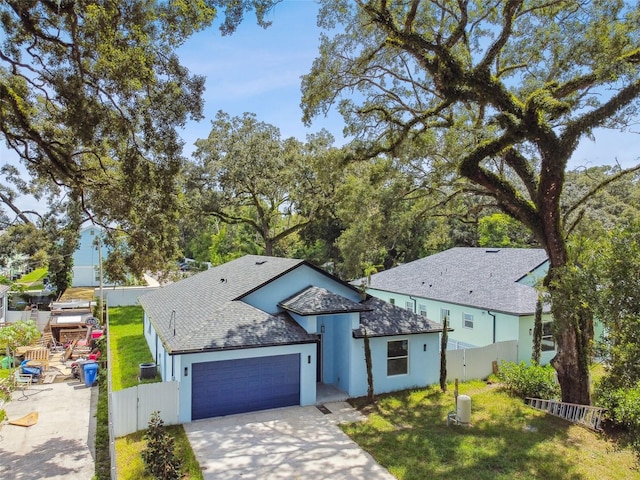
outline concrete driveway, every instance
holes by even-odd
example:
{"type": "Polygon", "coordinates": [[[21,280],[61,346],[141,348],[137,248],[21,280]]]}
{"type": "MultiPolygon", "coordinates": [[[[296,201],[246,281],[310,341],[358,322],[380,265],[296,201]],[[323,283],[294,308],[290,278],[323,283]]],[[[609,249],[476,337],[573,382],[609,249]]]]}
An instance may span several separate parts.
{"type": "Polygon", "coordinates": [[[38,413],[37,423],[28,427],[12,425],[6,422],[0,427],[0,478],[18,480],[62,479],[67,480],[89,480],[94,476],[95,466],[93,452],[95,441],[95,415],[98,392],[98,387],[89,388],[74,379],[58,383],[31,385],[25,391],[17,390],[12,393],[12,400],[4,405],[8,420],[16,420],[31,413],[38,413]]]}
{"type": "Polygon", "coordinates": [[[201,468],[205,480],[257,479],[262,480],[295,479],[316,480],[355,480],[359,479],[374,480],[391,480],[395,478],[338,428],[339,423],[363,420],[362,416],[345,402],[324,404],[331,413],[323,414],[316,406],[300,407],[291,407],[196,421],[183,425],[201,468]]]}

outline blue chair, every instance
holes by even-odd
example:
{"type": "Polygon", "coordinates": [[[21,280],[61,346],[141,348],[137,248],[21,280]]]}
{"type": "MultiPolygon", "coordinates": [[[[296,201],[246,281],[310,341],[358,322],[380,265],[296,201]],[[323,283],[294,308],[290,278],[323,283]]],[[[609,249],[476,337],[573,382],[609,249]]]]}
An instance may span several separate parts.
{"type": "Polygon", "coordinates": [[[42,367],[32,366],[27,366],[27,363],[31,360],[27,359],[22,361],[20,367],[22,374],[28,375],[32,375],[34,379],[39,378],[42,373],[42,367]]]}

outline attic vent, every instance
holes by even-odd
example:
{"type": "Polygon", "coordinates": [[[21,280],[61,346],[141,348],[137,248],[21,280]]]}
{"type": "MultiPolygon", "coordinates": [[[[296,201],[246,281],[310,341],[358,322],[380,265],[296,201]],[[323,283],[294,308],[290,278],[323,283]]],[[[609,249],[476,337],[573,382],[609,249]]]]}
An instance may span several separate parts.
{"type": "Polygon", "coordinates": [[[258,265],[262,265],[266,263],[267,261],[265,260],[261,260],[263,261],[256,261],[255,264],[258,265]]]}
{"type": "Polygon", "coordinates": [[[497,249],[488,249],[484,251],[486,252],[484,253],[497,253],[501,250],[497,249]]]}

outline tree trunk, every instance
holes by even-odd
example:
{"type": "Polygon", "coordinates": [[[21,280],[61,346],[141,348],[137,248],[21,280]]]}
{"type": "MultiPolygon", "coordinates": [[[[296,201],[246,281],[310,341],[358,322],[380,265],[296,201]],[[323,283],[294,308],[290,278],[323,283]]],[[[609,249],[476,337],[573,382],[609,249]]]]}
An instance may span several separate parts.
{"type": "Polygon", "coordinates": [[[556,273],[554,269],[550,269],[546,282],[550,287],[557,353],[550,362],[556,371],[561,389],[563,402],[587,405],[591,405],[590,390],[590,373],[589,368],[591,349],[593,338],[593,315],[589,308],[583,305],[580,298],[570,291],[565,291],[561,288],[556,288],[549,278],[556,273]]]}
{"type": "Polygon", "coordinates": [[[578,353],[583,349],[579,346],[584,340],[584,335],[580,335],[576,329],[566,328],[556,336],[557,342],[557,353],[551,361],[552,366],[556,369],[562,394],[562,401],[576,404],[591,405],[590,392],[590,386],[588,362],[578,353]]]}
{"type": "Polygon", "coordinates": [[[367,391],[367,399],[369,403],[373,403],[375,400],[373,379],[372,366],[372,358],[369,338],[366,329],[364,331],[364,339],[365,361],[366,367],[368,388],[367,391]]]}
{"type": "Polygon", "coordinates": [[[441,340],[440,361],[440,386],[443,393],[447,391],[447,383],[446,385],[447,371],[446,352],[448,341],[448,319],[446,314],[443,319],[443,328],[441,340]]]}
{"type": "Polygon", "coordinates": [[[540,364],[541,352],[542,330],[542,324],[543,302],[541,294],[539,294],[537,300],[534,320],[533,339],[532,363],[538,365],[540,364]]]}

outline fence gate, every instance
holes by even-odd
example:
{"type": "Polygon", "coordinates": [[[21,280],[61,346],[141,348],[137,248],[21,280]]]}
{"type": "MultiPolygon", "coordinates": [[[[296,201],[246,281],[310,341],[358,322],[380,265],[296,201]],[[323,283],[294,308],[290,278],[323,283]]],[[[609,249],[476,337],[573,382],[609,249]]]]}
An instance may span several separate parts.
{"type": "Polygon", "coordinates": [[[174,425],[179,423],[179,382],[161,382],[140,385],[111,393],[112,417],[114,436],[119,437],[147,428],[151,415],[155,411],[159,411],[162,419],[166,425],[174,425]]]}

